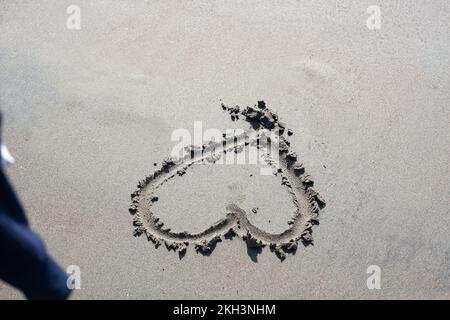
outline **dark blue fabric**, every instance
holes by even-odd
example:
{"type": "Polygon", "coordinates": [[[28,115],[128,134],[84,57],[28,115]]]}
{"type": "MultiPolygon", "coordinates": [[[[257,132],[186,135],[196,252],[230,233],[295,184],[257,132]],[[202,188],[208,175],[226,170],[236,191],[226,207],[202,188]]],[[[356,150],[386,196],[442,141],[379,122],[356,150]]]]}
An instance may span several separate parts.
{"type": "Polygon", "coordinates": [[[28,299],[64,299],[68,297],[70,292],[67,286],[68,275],[56,263],[48,254],[44,243],[40,237],[30,229],[23,209],[2,169],[0,167],[0,278],[23,292],[28,299]]]}

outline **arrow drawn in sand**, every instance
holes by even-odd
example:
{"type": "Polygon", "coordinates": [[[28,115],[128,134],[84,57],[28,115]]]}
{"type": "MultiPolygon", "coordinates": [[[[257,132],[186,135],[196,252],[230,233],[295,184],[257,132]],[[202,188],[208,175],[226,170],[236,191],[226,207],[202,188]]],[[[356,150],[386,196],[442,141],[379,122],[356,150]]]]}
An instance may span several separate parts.
{"type": "Polygon", "coordinates": [[[181,259],[185,254],[188,246],[193,245],[196,251],[206,255],[211,254],[217,243],[222,241],[223,237],[230,239],[236,236],[246,241],[248,247],[259,251],[267,245],[282,260],[286,259],[286,254],[295,252],[300,241],[305,245],[312,244],[312,226],[318,223],[319,211],[325,206],[325,202],[313,188],[313,181],[305,172],[303,166],[297,159],[297,155],[291,150],[288,138],[292,133],[283,123],[278,121],[278,116],[265,105],[264,101],[259,101],[257,106],[242,109],[238,106],[232,108],[222,104],[223,110],[229,112],[232,120],[236,121],[241,118],[250,124],[250,129],[239,135],[224,137],[222,142],[211,142],[200,147],[190,146],[185,156],[177,159],[171,158],[165,159],[160,168],[139,182],[136,190],[131,195],[132,203],[128,211],[133,215],[134,235],[139,236],[143,234],[158,247],[163,243],[168,250],[178,251],[181,259]],[[289,228],[282,232],[277,234],[264,231],[252,224],[247,217],[247,213],[235,203],[230,203],[223,214],[226,216],[200,233],[180,232],[172,232],[155,214],[152,209],[153,203],[158,200],[156,192],[161,186],[182,175],[195,164],[202,162],[213,163],[228,152],[241,152],[246,145],[259,145],[263,141],[267,141],[265,147],[272,148],[272,152],[266,154],[266,163],[273,167],[275,174],[281,176],[281,183],[291,196],[295,209],[292,219],[288,222],[289,228]],[[277,140],[275,144],[269,139],[261,139],[265,133],[277,131],[277,140]],[[274,149],[278,156],[278,161],[273,161],[272,153],[274,149]]]}

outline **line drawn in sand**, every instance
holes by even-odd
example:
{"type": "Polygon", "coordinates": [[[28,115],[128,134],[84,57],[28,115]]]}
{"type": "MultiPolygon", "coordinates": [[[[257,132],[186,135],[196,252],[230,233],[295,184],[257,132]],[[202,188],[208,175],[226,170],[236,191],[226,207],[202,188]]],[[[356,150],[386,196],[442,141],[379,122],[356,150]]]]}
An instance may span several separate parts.
{"type": "Polygon", "coordinates": [[[230,107],[222,104],[222,109],[229,113],[233,121],[243,120],[250,124],[250,129],[239,135],[225,136],[221,142],[211,142],[200,147],[192,146],[186,148],[187,152],[184,157],[174,158],[167,158],[158,169],[139,182],[136,189],[131,195],[132,203],[129,210],[133,216],[134,236],[144,235],[158,247],[163,243],[168,250],[177,251],[181,259],[185,254],[189,245],[193,245],[196,251],[204,255],[210,255],[222,238],[231,239],[238,237],[245,241],[249,250],[253,250],[254,255],[260,253],[263,247],[268,246],[280,260],[284,260],[287,253],[296,253],[299,241],[306,245],[312,244],[312,226],[318,223],[319,211],[325,206],[325,202],[317,191],[313,190],[313,181],[305,172],[303,165],[298,161],[296,153],[291,150],[288,138],[294,133],[279,121],[277,114],[270,110],[263,101],[258,101],[257,106],[242,109],[238,106],[230,107]],[[228,152],[241,153],[245,146],[254,145],[259,149],[265,140],[264,148],[272,150],[267,153],[265,158],[268,165],[272,167],[275,175],[281,176],[281,183],[291,196],[295,209],[294,214],[289,222],[289,228],[280,233],[269,233],[252,224],[247,217],[247,213],[235,203],[229,203],[226,208],[225,217],[215,223],[201,233],[175,232],[164,226],[164,222],[159,219],[152,210],[152,206],[158,199],[156,192],[162,185],[177,177],[182,176],[192,165],[203,162],[214,164],[220,157],[228,152]],[[267,132],[272,133],[277,131],[276,140],[267,136],[267,132]],[[273,161],[273,151],[278,155],[278,161],[273,161]]]}

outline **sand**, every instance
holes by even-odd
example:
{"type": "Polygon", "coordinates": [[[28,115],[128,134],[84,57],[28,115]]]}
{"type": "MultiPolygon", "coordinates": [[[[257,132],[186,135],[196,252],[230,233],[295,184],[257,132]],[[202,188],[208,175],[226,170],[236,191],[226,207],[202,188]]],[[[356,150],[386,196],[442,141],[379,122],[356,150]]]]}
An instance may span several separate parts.
{"type": "MultiPolygon", "coordinates": [[[[178,157],[170,157],[164,160],[160,168],[140,181],[131,196],[132,201],[129,211],[134,217],[134,235],[139,236],[143,234],[158,247],[163,243],[168,250],[177,251],[181,259],[185,254],[189,245],[193,244],[196,251],[209,256],[223,238],[232,238],[237,235],[246,242],[249,252],[253,250],[252,260],[257,261],[255,254],[259,253],[263,247],[269,246],[282,262],[286,257],[286,253],[296,253],[299,240],[306,245],[312,244],[312,226],[319,223],[319,210],[325,206],[325,202],[318,192],[313,189],[313,180],[306,174],[302,163],[298,161],[298,156],[290,147],[290,141],[286,138],[294,133],[289,128],[285,136],[285,124],[278,121],[278,115],[267,107],[265,102],[261,100],[253,107],[248,106],[244,109],[238,106],[230,107],[222,104],[222,109],[228,112],[232,121],[238,121],[239,117],[244,118],[249,125],[248,129],[238,133],[234,132],[230,134],[223,132],[221,141],[207,140],[200,145],[190,144],[184,146],[184,153],[178,157]],[[183,231],[174,233],[162,217],[154,213],[154,203],[159,200],[157,194],[163,185],[185,175],[186,171],[197,165],[204,165],[216,167],[220,164],[229,167],[252,163],[261,166],[260,175],[264,174],[263,168],[271,170],[268,174],[281,177],[279,182],[291,196],[291,202],[295,209],[288,223],[289,227],[279,233],[272,233],[256,226],[248,218],[249,211],[243,210],[240,199],[258,191],[251,189],[245,193],[235,188],[236,197],[227,201],[224,217],[201,232],[183,231]],[[261,158],[262,162],[252,161],[251,153],[255,155],[255,159],[261,158]]],[[[183,217],[197,210],[183,210],[171,210],[171,217],[183,217]]],[[[280,210],[284,210],[273,203],[271,215],[278,220],[280,210]]],[[[186,188],[180,192],[169,193],[170,197],[176,197],[190,189],[186,188]]],[[[279,189],[265,184],[267,191],[279,189]]],[[[221,199],[227,193],[223,192],[216,198],[221,199]]],[[[185,202],[193,202],[195,196],[185,202]]],[[[255,214],[258,209],[252,209],[255,214]]]]}
{"type": "MultiPolygon", "coordinates": [[[[370,31],[366,25],[368,1],[217,1],[212,4],[202,1],[186,1],[176,4],[152,1],[76,1],[82,10],[81,31],[66,30],[66,8],[73,2],[52,0],[39,2],[7,1],[0,3],[0,105],[4,113],[5,141],[17,163],[7,170],[27,210],[33,227],[46,239],[48,249],[63,266],[80,265],[82,284],[72,298],[106,299],[229,298],[256,299],[347,298],[450,298],[450,188],[449,153],[450,52],[449,31],[450,6],[447,1],[382,1],[382,29],[370,31]],[[267,246],[255,258],[244,240],[223,238],[210,255],[201,255],[190,244],[181,260],[178,253],[155,247],[143,237],[133,237],[132,217],[129,213],[130,196],[139,181],[159,168],[174,146],[170,136],[178,128],[193,130],[194,121],[202,121],[204,128],[226,129],[234,126],[229,114],[220,109],[221,101],[229,105],[251,106],[263,99],[293,131],[290,143],[327,205],[320,213],[320,224],[313,227],[313,245],[301,245],[282,262],[267,246]],[[369,290],[366,285],[368,266],[378,265],[382,271],[381,290],[369,290]]],[[[219,176],[206,181],[218,199],[203,203],[205,215],[191,219],[171,216],[176,231],[200,232],[223,217],[230,194],[215,192],[224,186],[219,176]]],[[[188,215],[183,209],[182,178],[190,179],[189,194],[205,189],[194,185],[197,167],[176,178],[169,188],[179,188],[181,203],[168,189],[155,203],[156,214],[188,215]],[[173,209],[165,208],[172,199],[173,209]]],[[[281,233],[289,220],[287,213],[273,217],[274,231],[265,225],[276,211],[277,201],[261,204],[261,218],[250,209],[259,205],[245,192],[250,199],[243,209],[251,223],[270,233],[281,233]]],[[[1,282],[1,299],[23,298],[20,294],[1,282]]],[[[243,174],[238,176],[232,188],[246,190],[243,174]]],[[[268,198],[282,191],[257,186],[268,198]]]]}

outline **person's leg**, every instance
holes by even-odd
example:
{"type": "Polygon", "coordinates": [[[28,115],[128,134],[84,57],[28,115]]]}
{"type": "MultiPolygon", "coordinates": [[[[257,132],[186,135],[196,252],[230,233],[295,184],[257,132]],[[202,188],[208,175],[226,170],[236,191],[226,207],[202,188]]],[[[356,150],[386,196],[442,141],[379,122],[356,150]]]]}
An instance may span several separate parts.
{"type": "Polygon", "coordinates": [[[29,228],[25,213],[9,182],[2,169],[0,167],[0,278],[21,290],[28,299],[64,299],[68,297],[71,292],[67,285],[68,276],[47,253],[44,243],[40,237],[29,228]]]}
{"type": "Polygon", "coordinates": [[[64,299],[69,296],[70,290],[67,285],[68,276],[55,262],[48,254],[44,243],[40,237],[26,226],[12,219],[0,208],[0,278],[19,289],[23,292],[28,299],[64,299]]]}

